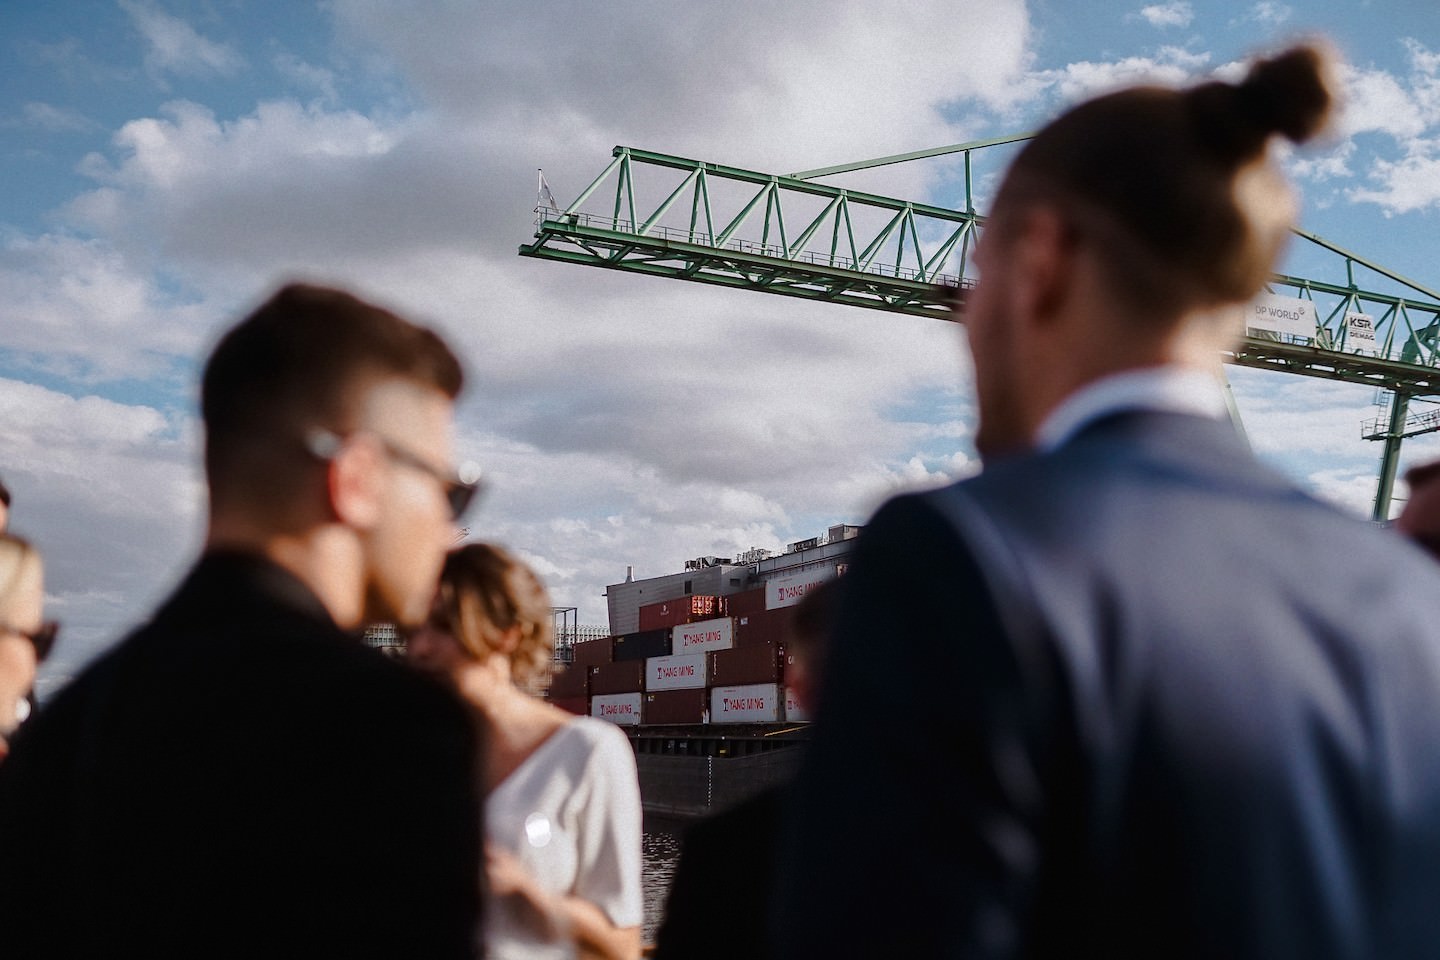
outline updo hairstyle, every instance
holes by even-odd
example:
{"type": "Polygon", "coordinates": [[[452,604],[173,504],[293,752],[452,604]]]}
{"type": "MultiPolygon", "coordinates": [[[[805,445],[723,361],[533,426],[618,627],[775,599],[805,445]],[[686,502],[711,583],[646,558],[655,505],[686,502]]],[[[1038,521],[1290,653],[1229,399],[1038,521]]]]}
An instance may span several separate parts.
{"type": "Polygon", "coordinates": [[[1016,214],[1037,203],[1061,211],[1074,234],[1091,239],[1111,289],[1133,312],[1158,325],[1196,310],[1244,301],[1255,295],[1270,274],[1287,238],[1296,212],[1290,190],[1267,154],[1275,135],[1302,144],[1325,128],[1334,102],[1331,56],[1318,45],[1302,45],[1254,64],[1240,84],[1212,81],[1182,91],[1145,85],[1105,95],[1072,108],[1037,134],[1016,158],[993,205],[996,224],[1016,222],[1016,214]]]}
{"type": "Polygon", "coordinates": [[[536,574],[528,566],[500,546],[474,542],[449,553],[441,573],[436,605],[432,617],[434,624],[450,633],[475,659],[487,659],[496,652],[509,657],[513,681],[521,687],[533,687],[550,675],[554,643],[552,606],[548,593],[536,574]],[[518,641],[512,650],[504,651],[504,634],[518,627],[518,641]]]}

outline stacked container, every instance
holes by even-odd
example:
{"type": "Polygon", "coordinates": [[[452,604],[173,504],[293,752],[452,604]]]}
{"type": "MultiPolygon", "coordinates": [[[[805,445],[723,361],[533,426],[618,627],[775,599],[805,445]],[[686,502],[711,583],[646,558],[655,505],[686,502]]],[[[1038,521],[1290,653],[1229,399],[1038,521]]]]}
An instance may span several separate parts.
{"type": "Polygon", "coordinates": [[[702,653],[734,647],[734,627],[733,618],[723,617],[685,624],[673,628],[671,632],[672,639],[671,646],[673,653],[678,655],[702,653]]]}
{"type": "Polygon", "coordinates": [[[692,595],[642,606],[638,610],[640,631],[673,627],[696,620],[717,617],[724,613],[724,598],[711,595],[692,595]]]}
{"type": "Polygon", "coordinates": [[[641,723],[643,694],[635,692],[633,693],[606,694],[591,696],[591,716],[597,717],[622,725],[637,725],[641,723]]]}
{"type": "Polygon", "coordinates": [[[699,724],[705,722],[710,691],[702,687],[694,689],[663,690],[655,692],[647,692],[644,696],[643,723],[672,725],[689,724],[699,724]]]}
{"type": "Polygon", "coordinates": [[[772,722],[781,720],[781,703],[778,683],[767,683],[741,686],[714,687],[711,691],[710,718],[712,723],[772,722]]]}
{"type": "MultiPolygon", "coordinates": [[[[575,644],[573,664],[554,675],[548,696],[558,707],[623,724],[683,724],[768,722],[809,719],[784,686],[787,661],[785,647],[793,617],[793,598],[772,595],[774,584],[725,596],[693,595],[639,607],[639,631],[575,644]]],[[[792,589],[798,595],[806,583],[792,589]]]]}
{"type": "Polygon", "coordinates": [[[717,651],[709,654],[709,679],[713,686],[732,686],[763,683],[778,683],[782,678],[782,666],[783,648],[772,642],[768,641],[749,646],[717,651]]]}
{"type": "Polygon", "coordinates": [[[642,661],[650,657],[667,655],[671,653],[670,629],[653,629],[614,637],[612,659],[617,662],[628,661],[642,661]]]}
{"type": "Polygon", "coordinates": [[[627,693],[638,693],[644,689],[644,680],[645,666],[643,661],[619,661],[611,663],[589,667],[589,690],[591,696],[627,693]]]}

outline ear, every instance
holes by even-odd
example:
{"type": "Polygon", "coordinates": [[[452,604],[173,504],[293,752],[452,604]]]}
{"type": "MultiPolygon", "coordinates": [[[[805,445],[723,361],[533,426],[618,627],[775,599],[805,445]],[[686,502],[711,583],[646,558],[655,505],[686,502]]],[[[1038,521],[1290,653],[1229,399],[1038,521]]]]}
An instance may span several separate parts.
{"type": "Polygon", "coordinates": [[[1047,207],[1037,205],[1028,210],[1011,246],[1010,254],[1014,262],[1009,277],[1016,288],[1013,292],[1023,318],[1045,327],[1051,326],[1060,316],[1071,293],[1077,248],[1075,236],[1067,221],[1057,212],[1047,207]]]}
{"type": "Polygon", "coordinates": [[[509,657],[518,647],[521,636],[521,630],[519,625],[514,625],[506,630],[497,637],[494,646],[495,651],[509,657]]]}
{"type": "Polygon", "coordinates": [[[361,530],[369,530],[377,524],[382,513],[382,493],[384,475],[381,452],[374,441],[362,434],[349,439],[327,465],[327,490],[331,511],[342,524],[361,530]]]}

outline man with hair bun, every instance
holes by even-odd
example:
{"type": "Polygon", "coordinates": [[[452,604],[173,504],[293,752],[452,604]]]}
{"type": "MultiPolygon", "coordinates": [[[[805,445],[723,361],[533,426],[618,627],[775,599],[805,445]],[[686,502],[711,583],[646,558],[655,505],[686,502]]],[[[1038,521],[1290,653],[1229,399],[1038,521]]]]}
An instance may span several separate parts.
{"type": "Polygon", "coordinates": [[[1257,462],[1229,422],[1217,378],[1218,352],[1241,334],[1241,309],[1274,269],[1296,209],[1272,155],[1277,137],[1302,143],[1325,128],[1333,94],[1328,53],[1303,45],[1253,65],[1242,82],[1126,89],[1076,106],[1043,129],[1020,153],[1001,184],[977,257],[982,279],[959,303],[974,360],[983,474],[941,490],[894,498],[864,528],[846,578],[821,706],[793,805],[775,937],[785,958],[902,957],[1373,958],[1436,955],[1440,931],[1440,572],[1392,534],[1335,512],[1257,462]]]}

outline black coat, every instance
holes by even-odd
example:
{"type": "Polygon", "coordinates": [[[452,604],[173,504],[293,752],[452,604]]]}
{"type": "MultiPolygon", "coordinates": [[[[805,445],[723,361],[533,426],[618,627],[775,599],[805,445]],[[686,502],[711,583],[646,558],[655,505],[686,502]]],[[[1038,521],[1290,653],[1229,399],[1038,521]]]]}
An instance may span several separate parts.
{"type": "Polygon", "coordinates": [[[777,784],[729,808],[695,823],[687,829],[656,941],[655,960],[770,960],[769,935],[778,841],[786,786],[777,784]]]}
{"type": "Polygon", "coordinates": [[[883,508],[861,535],[845,587],[815,732],[800,777],[777,932],[787,957],[910,957],[1382,958],[1440,956],[1440,570],[1401,538],[1318,503],[1257,463],[1227,423],[1176,414],[1128,413],[1099,420],[1054,452],[1016,458],[945,490],[899,498],[883,508]]]}
{"type": "Polygon", "coordinates": [[[281,568],[247,555],[207,554],[152,620],[85,671],[31,722],[0,769],[0,955],[8,957],[472,957],[480,905],[479,810],[474,736],[464,709],[451,694],[337,629],[314,594],[281,568]]]}

